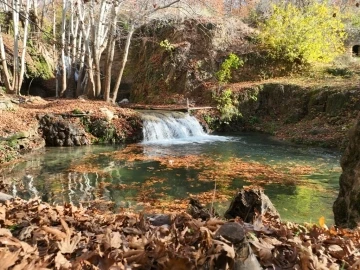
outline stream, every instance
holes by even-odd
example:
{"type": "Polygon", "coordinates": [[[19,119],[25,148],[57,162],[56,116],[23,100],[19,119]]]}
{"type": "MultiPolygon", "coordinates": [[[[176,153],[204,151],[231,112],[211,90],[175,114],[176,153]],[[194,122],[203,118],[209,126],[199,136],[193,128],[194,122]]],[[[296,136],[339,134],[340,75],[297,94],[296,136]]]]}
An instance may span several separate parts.
{"type": "Polygon", "coordinates": [[[341,170],[339,163],[340,153],[318,148],[305,147],[278,141],[267,135],[251,133],[228,134],[220,136],[212,136],[204,134],[190,134],[173,140],[165,138],[146,140],[142,143],[123,146],[107,145],[97,145],[85,147],[65,148],[47,148],[40,152],[27,156],[25,161],[3,171],[0,176],[8,182],[13,183],[12,194],[27,199],[37,196],[50,203],[58,203],[71,202],[76,204],[100,200],[113,201],[116,209],[158,211],[172,209],[173,205],[186,204],[188,196],[195,196],[209,205],[213,204],[218,213],[224,214],[232,198],[243,186],[256,185],[262,186],[284,220],[299,222],[316,222],[324,215],[327,225],[333,224],[332,205],[338,193],[338,183],[341,170]]]}

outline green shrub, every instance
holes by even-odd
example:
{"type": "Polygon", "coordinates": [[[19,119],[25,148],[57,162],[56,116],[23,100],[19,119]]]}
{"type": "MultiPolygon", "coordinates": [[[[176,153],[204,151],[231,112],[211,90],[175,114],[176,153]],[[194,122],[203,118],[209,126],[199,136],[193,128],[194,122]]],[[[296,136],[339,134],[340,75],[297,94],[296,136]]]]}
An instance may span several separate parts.
{"type": "Polygon", "coordinates": [[[327,68],[326,71],[327,73],[332,75],[335,76],[349,78],[353,75],[353,72],[347,68],[327,68]]]}
{"type": "Polygon", "coordinates": [[[239,58],[236,54],[230,53],[229,55],[222,64],[220,69],[216,74],[216,76],[219,82],[224,83],[228,82],[231,78],[231,73],[232,69],[236,69],[243,65],[244,63],[244,61],[239,58]]]}
{"type": "Polygon", "coordinates": [[[300,65],[305,65],[317,62],[330,62],[337,56],[344,52],[344,41],[346,37],[345,28],[339,10],[324,3],[319,3],[315,2],[303,8],[296,7],[290,3],[277,5],[273,5],[273,10],[271,15],[265,22],[260,24],[260,37],[262,45],[268,50],[271,56],[277,59],[282,59],[300,65]]]}
{"type": "Polygon", "coordinates": [[[227,124],[231,121],[241,116],[241,114],[238,108],[238,101],[234,95],[231,89],[227,89],[218,94],[218,95],[214,94],[213,97],[214,99],[217,103],[217,108],[219,111],[221,115],[220,119],[222,123],[227,124]]]}

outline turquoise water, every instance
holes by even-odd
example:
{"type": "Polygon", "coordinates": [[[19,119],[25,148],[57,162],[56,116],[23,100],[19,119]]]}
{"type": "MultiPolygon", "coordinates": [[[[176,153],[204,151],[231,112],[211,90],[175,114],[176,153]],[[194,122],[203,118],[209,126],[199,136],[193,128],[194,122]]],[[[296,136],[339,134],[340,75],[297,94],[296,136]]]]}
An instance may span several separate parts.
{"type": "Polygon", "coordinates": [[[116,208],[128,208],[138,210],[150,206],[167,208],[163,202],[180,203],[191,195],[207,198],[206,202],[212,201],[216,180],[216,198],[214,204],[218,212],[223,213],[227,208],[233,195],[241,188],[252,184],[261,185],[280,213],[282,219],[299,222],[317,222],[320,217],[324,216],[328,225],[333,223],[332,204],[337,195],[339,176],[341,172],[339,164],[339,153],[323,149],[300,146],[279,142],[266,135],[250,133],[219,137],[202,141],[196,141],[161,144],[139,144],[124,146],[94,146],[74,148],[47,148],[42,152],[28,156],[27,160],[1,173],[5,180],[13,183],[13,193],[26,199],[37,195],[51,203],[61,203],[65,202],[84,203],[98,199],[108,200],[115,203],[116,208]]]}

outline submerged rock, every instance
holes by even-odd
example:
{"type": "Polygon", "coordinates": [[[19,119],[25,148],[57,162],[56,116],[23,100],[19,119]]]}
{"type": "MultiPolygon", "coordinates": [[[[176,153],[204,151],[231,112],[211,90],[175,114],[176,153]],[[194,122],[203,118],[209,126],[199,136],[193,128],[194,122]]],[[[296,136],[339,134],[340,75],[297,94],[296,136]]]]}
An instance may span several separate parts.
{"type": "Polygon", "coordinates": [[[338,226],[354,228],[360,223],[360,149],[360,117],[359,117],[356,124],[350,133],[348,145],[341,159],[341,165],[343,172],[340,178],[340,189],[338,197],[334,203],[333,208],[335,222],[338,226]]]}
{"type": "Polygon", "coordinates": [[[239,217],[245,222],[252,223],[254,219],[258,214],[263,216],[267,214],[274,217],[280,217],[278,212],[268,197],[264,193],[262,188],[258,187],[243,188],[236,196],[233,200],[229,208],[224,215],[225,218],[230,219],[234,218],[239,217]]]}

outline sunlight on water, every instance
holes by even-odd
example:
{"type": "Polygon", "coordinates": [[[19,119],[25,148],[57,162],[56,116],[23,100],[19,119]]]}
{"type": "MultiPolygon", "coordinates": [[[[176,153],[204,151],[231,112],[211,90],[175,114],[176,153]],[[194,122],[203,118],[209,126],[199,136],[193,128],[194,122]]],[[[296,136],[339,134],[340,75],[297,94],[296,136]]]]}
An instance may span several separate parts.
{"type": "Polygon", "coordinates": [[[47,148],[42,152],[28,156],[27,160],[1,172],[0,177],[12,185],[12,193],[26,199],[37,196],[51,203],[85,203],[100,200],[112,201],[116,207],[158,212],[179,210],[185,211],[189,196],[195,196],[205,203],[213,203],[220,214],[225,212],[232,198],[245,185],[261,185],[284,219],[299,222],[315,222],[323,215],[326,219],[328,225],[333,223],[332,205],[337,195],[339,177],[341,170],[339,163],[339,153],[317,148],[312,148],[279,142],[266,135],[246,133],[228,136],[214,136],[205,134],[195,118],[183,113],[153,112],[144,115],[144,143],[125,146],[94,146],[74,148],[47,148]]]}
{"type": "Polygon", "coordinates": [[[334,152],[282,143],[263,135],[255,134],[242,134],[237,136],[227,137],[227,141],[214,141],[206,143],[195,143],[163,145],[137,144],[124,147],[110,146],[95,146],[75,148],[48,148],[42,153],[29,156],[27,161],[19,164],[2,173],[5,180],[13,182],[13,189],[20,197],[29,198],[39,194],[44,200],[54,203],[70,202],[77,203],[103,199],[113,201],[116,207],[123,207],[137,209],[166,209],[171,203],[180,205],[191,195],[197,195],[207,203],[212,200],[215,179],[217,183],[217,190],[215,202],[218,212],[223,213],[236,191],[245,185],[256,184],[263,186],[265,191],[279,211],[283,219],[300,222],[316,222],[320,216],[325,216],[328,224],[332,223],[332,204],[337,195],[338,181],[341,170],[339,166],[339,154],[334,152]]]}

